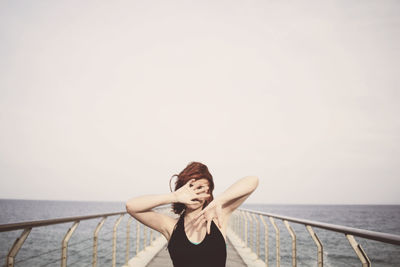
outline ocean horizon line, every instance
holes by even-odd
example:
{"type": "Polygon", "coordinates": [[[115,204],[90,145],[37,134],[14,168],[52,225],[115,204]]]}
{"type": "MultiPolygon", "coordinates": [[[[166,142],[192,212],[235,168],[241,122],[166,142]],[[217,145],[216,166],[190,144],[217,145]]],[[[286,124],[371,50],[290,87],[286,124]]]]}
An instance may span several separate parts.
{"type": "MultiPolygon", "coordinates": [[[[278,205],[307,206],[362,206],[396,206],[400,205],[400,203],[269,203],[263,202],[265,203],[255,202],[250,202],[248,203],[246,202],[242,205],[269,205],[273,206],[275,205],[280,206],[278,205]]],[[[123,203],[127,201],[125,200],[82,200],[60,199],[44,199],[22,198],[0,198],[0,202],[2,200],[14,200],[37,201],[48,201],[71,202],[84,202],[115,203],[123,203]]]]}

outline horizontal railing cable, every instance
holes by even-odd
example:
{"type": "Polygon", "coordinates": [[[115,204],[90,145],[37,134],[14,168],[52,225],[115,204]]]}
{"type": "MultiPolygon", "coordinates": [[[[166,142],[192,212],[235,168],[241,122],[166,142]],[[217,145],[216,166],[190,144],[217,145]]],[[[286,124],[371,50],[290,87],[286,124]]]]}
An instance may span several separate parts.
{"type": "Polygon", "coordinates": [[[30,260],[36,258],[37,258],[41,256],[56,252],[57,250],[59,253],[60,249],[54,249],[52,250],[51,250],[38,254],[25,258],[17,260],[17,261],[14,262],[17,263],[18,263],[30,260]]]}
{"type": "MultiPolygon", "coordinates": [[[[23,262],[48,254],[58,251],[59,253],[60,249],[54,249],[52,250],[51,250],[38,254],[25,258],[15,261],[15,263],[19,263],[23,262]]],[[[79,248],[79,251],[75,251],[75,252],[70,251],[68,252],[69,256],[75,255],[80,253],[81,251],[86,250],[90,248],[93,248],[93,244],[89,246],[83,248],[79,248]]],[[[100,244],[98,248],[103,249],[106,244],[100,244]]],[[[72,246],[72,245],[73,244],[69,244],[69,247],[72,246]]],[[[75,243],[74,245],[76,245],[80,243],[75,243]]],[[[93,239],[92,237],[91,239],[93,239]]]]}
{"type": "MultiPolygon", "coordinates": [[[[71,263],[68,263],[68,266],[73,266],[73,265],[78,263],[82,263],[82,260],[78,260],[71,263]]],[[[89,266],[92,264],[90,263],[87,265],[89,266]]]]}
{"type": "Polygon", "coordinates": [[[48,262],[43,265],[40,265],[40,267],[43,267],[48,266],[56,262],[58,262],[62,260],[59,258],[57,259],[56,259],[52,261],[48,262]]]}
{"type": "Polygon", "coordinates": [[[77,241],[73,243],[69,243],[68,246],[69,247],[71,247],[79,245],[82,243],[89,241],[93,241],[93,237],[85,239],[84,239],[77,241]]]}

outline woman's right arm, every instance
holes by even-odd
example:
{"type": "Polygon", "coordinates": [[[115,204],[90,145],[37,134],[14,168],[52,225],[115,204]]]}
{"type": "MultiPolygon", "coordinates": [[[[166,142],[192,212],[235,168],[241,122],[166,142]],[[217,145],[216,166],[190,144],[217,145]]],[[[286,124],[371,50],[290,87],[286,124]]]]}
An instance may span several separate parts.
{"type": "Polygon", "coordinates": [[[141,196],[129,199],[126,203],[126,209],[129,214],[137,220],[143,224],[161,233],[169,240],[170,235],[171,231],[171,225],[173,229],[174,219],[167,215],[151,210],[153,208],[162,205],[171,203],[176,202],[176,196],[173,192],[168,194],[150,195],[141,196]]]}
{"type": "Polygon", "coordinates": [[[129,213],[134,213],[146,211],[153,208],[161,205],[168,204],[175,202],[177,202],[176,194],[173,192],[172,193],[155,195],[148,195],[137,197],[132,198],[127,201],[126,204],[126,208],[129,213]]]}
{"type": "Polygon", "coordinates": [[[148,195],[131,198],[126,203],[126,209],[129,214],[136,219],[145,225],[163,234],[168,240],[176,222],[176,219],[164,214],[152,210],[152,208],[162,205],[177,202],[187,204],[191,204],[196,203],[192,200],[195,198],[206,197],[210,196],[207,194],[200,194],[206,192],[206,188],[198,189],[203,185],[192,179],[176,191],[171,193],[154,195],[148,195]]]}

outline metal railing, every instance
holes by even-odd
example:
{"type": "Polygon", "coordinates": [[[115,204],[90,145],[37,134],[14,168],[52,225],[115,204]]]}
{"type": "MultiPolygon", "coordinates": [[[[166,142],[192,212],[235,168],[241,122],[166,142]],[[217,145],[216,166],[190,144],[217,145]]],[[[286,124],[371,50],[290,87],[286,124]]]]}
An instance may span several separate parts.
{"type": "MultiPolygon", "coordinates": [[[[8,231],[23,230],[19,237],[15,240],[8,253],[6,258],[6,262],[5,266],[9,267],[13,267],[16,261],[16,256],[31,232],[32,228],[41,227],[72,222],[73,224],[67,231],[61,243],[59,250],[61,252],[61,256],[58,261],[61,267],[67,266],[68,254],[68,242],[81,221],[98,219],[101,218],[94,230],[93,235],[93,239],[92,266],[95,267],[98,265],[98,247],[100,231],[102,228],[107,218],[118,216],[118,217],[113,226],[112,249],[112,266],[116,267],[117,234],[117,229],[122,219],[125,215],[129,216],[127,221],[126,230],[126,239],[125,264],[127,265],[130,258],[130,247],[131,223],[134,219],[126,212],[118,212],[114,213],[110,213],[85,216],[63,218],[16,223],[6,224],[0,225],[0,232],[6,232],[8,231]]],[[[150,245],[151,245],[156,236],[160,236],[161,234],[135,220],[136,222],[136,255],[150,245]],[[141,225],[143,230],[142,235],[140,232],[141,225]],[[147,231],[148,229],[150,231],[148,236],[147,231]]],[[[162,212],[167,212],[166,207],[158,207],[154,209],[162,212]]]]}
{"type": "Polygon", "coordinates": [[[322,267],[324,263],[323,252],[323,244],[317,235],[314,231],[313,227],[344,234],[353,249],[361,262],[363,266],[371,266],[371,262],[366,253],[359,243],[355,240],[355,236],[358,237],[382,242],[395,245],[400,245],[400,236],[396,235],[371,231],[331,224],[279,215],[252,210],[239,208],[231,215],[230,227],[251,251],[256,254],[258,259],[260,259],[260,221],[264,228],[265,266],[268,266],[269,262],[268,258],[269,254],[268,245],[268,217],[270,224],[274,227],[276,250],[276,266],[280,266],[281,262],[280,247],[280,230],[275,221],[279,220],[283,222],[291,238],[291,264],[293,267],[297,266],[297,256],[296,235],[289,222],[297,224],[304,225],[309,234],[317,246],[317,266],[322,267]],[[253,240],[254,234],[256,234],[257,240],[253,240]],[[254,223],[256,223],[256,231],[254,228],[254,223]]]}
{"type": "MultiPolygon", "coordinates": [[[[355,237],[366,238],[364,239],[373,240],[395,245],[400,245],[400,236],[325,223],[262,212],[248,209],[239,208],[232,214],[229,226],[243,241],[245,245],[261,259],[260,249],[261,229],[263,226],[264,234],[264,246],[265,266],[269,265],[269,247],[268,245],[269,225],[271,225],[275,234],[275,253],[276,266],[281,266],[281,233],[276,220],[283,222],[284,225],[291,238],[291,266],[297,266],[298,260],[297,243],[296,234],[290,223],[299,225],[303,225],[317,246],[316,261],[318,266],[323,266],[324,262],[323,252],[324,248],[320,239],[314,231],[313,227],[330,231],[331,232],[344,234],[363,266],[371,266],[371,262],[361,245],[356,241],[355,237]]],[[[98,255],[99,237],[102,228],[107,218],[112,217],[117,217],[112,230],[113,234],[112,239],[112,267],[116,266],[117,238],[117,231],[122,219],[128,212],[118,212],[114,213],[100,214],[95,215],[45,220],[17,223],[0,225],[0,232],[22,230],[22,232],[11,247],[6,258],[6,267],[13,267],[17,255],[33,228],[48,226],[72,222],[72,226],[67,230],[61,242],[60,246],[57,250],[61,252],[61,257],[56,261],[50,264],[57,262],[63,267],[68,265],[68,243],[81,221],[89,220],[100,219],[97,225],[93,230],[93,244],[88,248],[92,248],[92,266],[98,266],[98,255]]],[[[126,226],[125,266],[127,265],[130,258],[130,250],[132,246],[130,243],[131,232],[136,233],[135,238],[136,255],[151,245],[155,237],[161,234],[133,219],[129,214],[126,226]],[[136,221],[136,229],[131,231],[131,227],[132,221],[136,221]],[[143,232],[139,231],[142,226],[143,232]]],[[[162,206],[154,209],[162,212],[167,212],[167,208],[162,206]]]]}

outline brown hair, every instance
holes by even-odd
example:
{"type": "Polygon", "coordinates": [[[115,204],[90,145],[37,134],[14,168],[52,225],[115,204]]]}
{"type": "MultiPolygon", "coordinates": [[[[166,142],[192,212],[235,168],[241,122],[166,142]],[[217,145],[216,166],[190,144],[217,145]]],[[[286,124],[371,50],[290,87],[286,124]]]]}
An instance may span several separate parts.
{"type": "MultiPolygon", "coordinates": [[[[194,179],[198,180],[201,179],[207,179],[209,183],[209,191],[210,197],[204,202],[203,209],[214,199],[212,193],[214,186],[213,178],[209,171],[207,166],[199,162],[190,162],[183,171],[180,172],[179,175],[175,174],[170,178],[170,188],[172,192],[171,185],[171,181],[174,176],[178,177],[177,178],[175,184],[175,191],[187,183],[189,180],[194,179]]],[[[181,214],[186,208],[185,204],[181,203],[172,203],[172,211],[176,214],[181,214]]]]}

